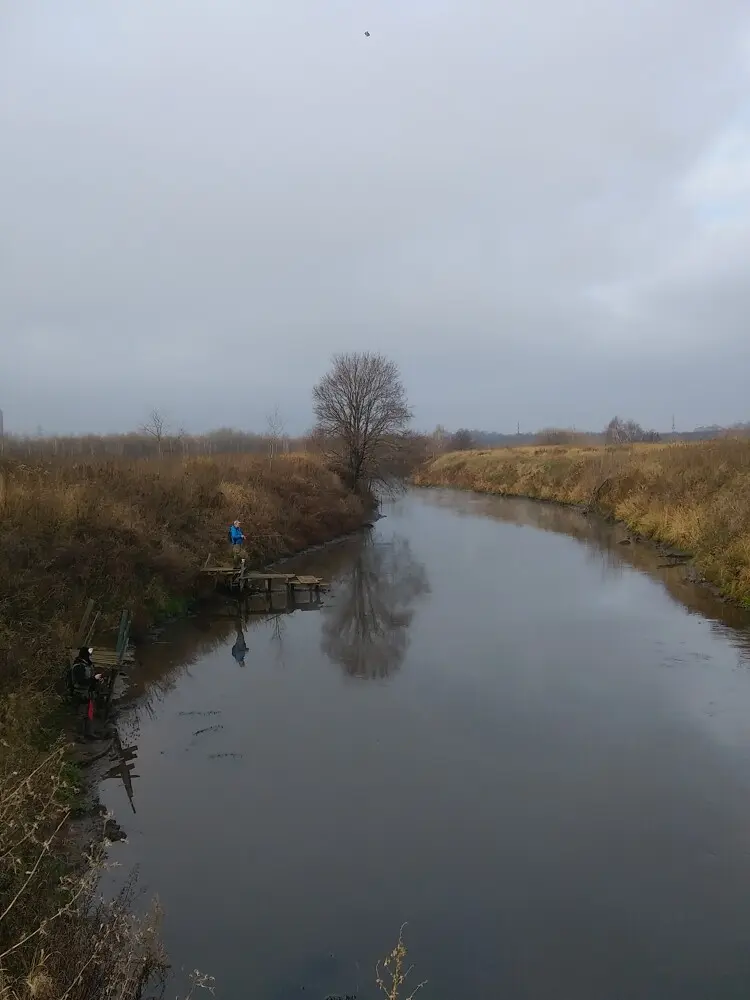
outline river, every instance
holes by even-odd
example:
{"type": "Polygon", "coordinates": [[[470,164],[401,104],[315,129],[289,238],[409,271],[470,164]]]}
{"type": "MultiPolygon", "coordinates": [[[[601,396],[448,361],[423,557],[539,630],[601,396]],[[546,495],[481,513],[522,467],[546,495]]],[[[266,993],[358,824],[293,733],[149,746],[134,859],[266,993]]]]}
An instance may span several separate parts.
{"type": "Polygon", "coordinates": [[[404,922],[414,987],[427,979],[419,999],[622,1000],[746,1000],[750,986],[750,635],[748,618],[686,581],[682,570],[646,546],[624,545],[622,529],[586,519],[576,511],[528,502],[431,489],[416,491],[388,506],[374,530],[305,556],[292,567],[333,581],[321,608],[263,615],[227,603],[172,627],[144,648],[120,717],[123,741],[137,747],[132,809],[121,780],[104,780],[101,795],[130,837],[111,851],[124,871],[138,865],[143,896],[158,894],[165,912],[164,937],[177,974],[168,995],[174,997],[184,971],[197,968],[214,976],[222,1000],[375,997],[374,964],[393,945],[404,922]]]}

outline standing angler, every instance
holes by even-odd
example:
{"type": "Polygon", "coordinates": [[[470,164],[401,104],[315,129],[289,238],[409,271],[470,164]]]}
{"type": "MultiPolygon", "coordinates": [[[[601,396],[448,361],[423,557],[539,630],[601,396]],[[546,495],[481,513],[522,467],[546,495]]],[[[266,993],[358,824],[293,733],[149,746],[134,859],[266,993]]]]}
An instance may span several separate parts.
{"type": "Polygon", "coordinates": [[[83,719],[83,735],[86,740],[94,739],[93,725],[97,692],[103,678],[101,673],[96,672],[92,659],[93,648],[82,647],[79,651],[71,666],[69,673],[69,685],[74,701],[78,703],[83,719]]]}
{"type": "Polygon", "coordinates": [[[229,530],[229,539],[233,563],[237,562],[244,557],[244,546],[245,536],[241,529],[240,520],[235,520],[229,530]]]}

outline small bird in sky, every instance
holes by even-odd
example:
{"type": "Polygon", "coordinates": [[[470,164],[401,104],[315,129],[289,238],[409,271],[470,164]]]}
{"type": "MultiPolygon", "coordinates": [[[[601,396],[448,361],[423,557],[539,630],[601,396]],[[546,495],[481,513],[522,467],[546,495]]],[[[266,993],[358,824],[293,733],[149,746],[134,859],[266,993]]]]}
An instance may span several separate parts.
{"type": "Polygon", "coordinates": [[[370,37],[370,33],[369,31],[365,31],[365,37],[370,37]]]}

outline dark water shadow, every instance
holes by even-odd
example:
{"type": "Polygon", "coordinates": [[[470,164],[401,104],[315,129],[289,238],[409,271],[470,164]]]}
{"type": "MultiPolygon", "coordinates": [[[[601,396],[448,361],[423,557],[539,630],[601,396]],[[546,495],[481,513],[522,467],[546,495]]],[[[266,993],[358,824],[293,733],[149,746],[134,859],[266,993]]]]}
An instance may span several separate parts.
{"type": "MultiPolygon", "coordinates": [[[[222,648],[241,670],[248,667],[249,639],[253,631],[259,630],[270,622],[277,663],[283,656],[284,621],[289,615],[322,608],[319,602],[292,607],[287,605],[284,593],[275,596],[271,608],[264,596],[243,597],[239,600],[219,597],[203,605],[199,612],[186,619],[180,619],[154,631],[150,638],[138,645],[135,661],[121,678],[113,705],[117,739],[126,746],[128,753],[126,764],[131,769],[136,758],[142,721],[156,718],[160,706],[178,686],[183,678],[190,676],[193,667],[222,648]]],[[[113,754],[114,766],[101,778],[121,780],[124,776],[120,755],[113,754]]],[[[213,718],[211,706],[207,705],[204,712],[195,712],[196,720],[213,718]]],[[[136,792],[131,784],[127,788],[132,807],[136,792]]]]}

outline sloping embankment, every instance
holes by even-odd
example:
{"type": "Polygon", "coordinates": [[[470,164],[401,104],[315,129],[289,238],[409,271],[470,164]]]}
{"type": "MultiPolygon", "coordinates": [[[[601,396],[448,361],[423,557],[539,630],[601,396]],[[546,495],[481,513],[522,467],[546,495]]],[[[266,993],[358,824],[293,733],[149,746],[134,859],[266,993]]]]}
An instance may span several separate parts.
{"type": "Polygon", "coordinates": [[[415,485],[455,487],[493,494],[523,496],[549,501],[582,505],[625,523],[634,533],[691,553],[700,572],[727,596],[750,606],[750,439],[724,439],[710,442],[622,447],[533,447],[450,453],[430,462],[413,476],[415,485]]]}
{"type": "Polygon", "coordinates": [[[52,653],[58,653],[69,642],[88,596],[100,601],[105,611],[115,614],[127,605],[143,618],[152,617],[169,605],[170,596],[188,594],[209,551],[224,557],[228,526],[236,517],[242,521],[249,560],[260,564],[350,531],[362,521],[362,507],[335,476],[309,455],[288,455],[269,461],[251,456],[220,456],[209,459],[86,463],[26,466],[7,463],[0,470],[3,480],[0,526],[0,689],[21,673],[41,674],[52,653]]]}

